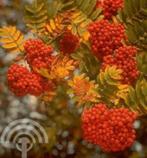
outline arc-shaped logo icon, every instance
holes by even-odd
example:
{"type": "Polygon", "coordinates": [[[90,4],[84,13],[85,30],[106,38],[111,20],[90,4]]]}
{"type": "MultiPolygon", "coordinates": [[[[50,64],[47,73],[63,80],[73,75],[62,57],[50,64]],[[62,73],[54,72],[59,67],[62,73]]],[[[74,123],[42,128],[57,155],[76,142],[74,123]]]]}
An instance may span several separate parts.
{"type": "Polygon", "coordinates": [[[16,148],[20,151],[22,152],[22,158],[26,158],[27,156],[27,152],[32,148],[34,144],[48,144],[48,136],[44,128],[37,122],[33,120],[26,118],[25,119],[21,119],[13,121],[4,129],[0,138],[0,144],[7,148],[16,148]]]}

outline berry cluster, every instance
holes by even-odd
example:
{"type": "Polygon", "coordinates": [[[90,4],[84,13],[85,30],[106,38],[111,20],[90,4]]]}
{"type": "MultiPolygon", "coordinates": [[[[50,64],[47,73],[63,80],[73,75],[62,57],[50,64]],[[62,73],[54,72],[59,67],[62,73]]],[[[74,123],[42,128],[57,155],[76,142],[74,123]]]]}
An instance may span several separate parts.
{"type": "Polygon", "coordinates": [[[117,14],[118,10],[123,8],[124,2],[124,0],[114,0],[116,1],[112,0],[104,0],[99,2],[98,0],[97,7],[101,7],[103,10],[104,15],[106,19],[110,19],[117,14]]]}
{"type": "Polygon", "coordinates": [[[115,50],[114,55],[109,55],[105,56],[103,61],[102,68],[104,69],[108,66],[113,66],[113,65],[117,66],[117,68],[122,70],[122,83],[129,84],[133,84],[136,79],[138,78],[139,74],[139,72],[137,68],[137,64],[135,58],[135,57],[137,53],[137,48],[132,46],[123,46],[115,50]]]}
{"type": "Polygon", "coordinates": [[[84,139],[92,143],[100,146],[104,151],[109,152],[114,152],[121,151],[131,146],[133,143],[135,139],[136,135],[135,131],[133,128],[133,124],[137,116],[136,113],[132,112],[125,108],[118,108],[120,109],[115,108],[111,109],[107,109],[106,105],[104,104],[98,104],[93,107],[89,109],[85,109],[82,115],[82,126],[84,139]]]}
{"type": "Polygon", "coordinates": [[[69,30],[65,31],[65,33],[64,33],[62,38],[61,39],[59,43],[60,48],[60,52],[61,51],[65,54],[70,54],[75,52],[79,46],[79,38],[75,35],[70,32],[72,31],[67,31],[69,30]]]}
{"type": "Polygon", "coordinates": [[[47,81],[47,84],[44,78],[43,78],[39,75],[35,73],[31,72],[29,72],[29,70],[24,67],[17,64],[13,64],[8,70],[7,78],[8,80],[8,84],[10,88],[11,91],[17,96],[24,96],[28,94],[29,94],[33,95],[38,96],[42,93],[49,88],[50,88],[50,86],[47,81]]]}
{"type": "Polygon", "coordinates": [[[32,67],[40,69],[38,68],[47,68],[49,67],[52,60],[52,58],[51,54],[53,51],[52,47],[45,44],[44,44],[42,40],[38,39],[29,39],[31,40],[27,40],[24,45],[25,50],[26,54],[26,57],[27,61],[32,67]]]}
{"type": "Polygon", "coordinates": [[[88,29],[90,33],[90,40],[92,47],[92,51],[99,59],[103,59],[104,56],[112,54],[114,50],[122,46],[122,40],[126,38],[125,34],[125,30],[123,25],[121,24],[117,24],[111,23],[107,20],[102,20],[100,21],[99,21],[91,23],[88,29]]]}

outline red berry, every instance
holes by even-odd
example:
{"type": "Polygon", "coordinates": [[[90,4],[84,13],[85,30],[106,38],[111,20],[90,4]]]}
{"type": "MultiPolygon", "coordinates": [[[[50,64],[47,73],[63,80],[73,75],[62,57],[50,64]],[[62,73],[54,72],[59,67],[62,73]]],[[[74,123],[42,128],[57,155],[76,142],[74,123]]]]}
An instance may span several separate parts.
{"type": "Polygon", "coordinates": [[[30,65],[31,66],[35,68],[48,68],[50,66],[52,59],[51,52],[52,54],[53,50],[51,46],[45,44],[42,40],[38,39],[30,39],[25,42],[24,46],[26,53],[26,58],[28,62],[30,65]]]}
{"type": "Polygon", "coordinates": [[[121,151],[131,146],[133,143],[135,139],[136,135],[135,131],[133,128],[133,124],[137,116],[136,113],[132,112],[125,108],[114,108],[109,110],[106,106],[105,104],[98,104],[93,107],[89,109],[85,109],[82,115],[82,123],[83,135],[84,139],[88,141],[93,144],[99,145],[104,151],[111,152],[121,151]]]}
{"type": "Polygon", "coordinates": [[[73,34],[69,31],[65,31],[65,33],[64,33],[62,38],[61,39],[59,43],[60,48],[60,52],[61,51],[65,54],[70,54],[75,52],[79,46],[79,38],[75,35],[73,34]]]}
{"type": "Polygon", "coordinates": [[[90,39],[92,50],[92,51],[99,59],[103,59],[104,56],[112,54],[114,50],[122,46],[122,40],[126,38],[125,34],[125,30],[123,25],[121,24],[117,24],[111,23],[107,20],[102,20],[100,21],[99,21],[91,23],[88,29],[90,33],[90,39]]]}

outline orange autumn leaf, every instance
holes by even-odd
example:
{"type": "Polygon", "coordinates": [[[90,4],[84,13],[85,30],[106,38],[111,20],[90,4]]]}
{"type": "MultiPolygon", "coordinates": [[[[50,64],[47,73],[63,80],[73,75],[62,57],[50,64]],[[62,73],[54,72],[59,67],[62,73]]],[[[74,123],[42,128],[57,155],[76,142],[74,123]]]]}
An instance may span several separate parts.
{"type": "Polygon", "coordinates": [[[90,81],[88,77],[86,77],[83,73],[82,75],[76,76],[72,79],[74,80],[69,81],[68,83],[72,90],[71,89],[71,93],[75,95],[76,97],[76,99],[78,103],[78,105],[83,104],[89,102],[96,102],[99,100],[97,99],[101,97],[100,96],[97,92],[96,90],[98,86],[93,82],[95,81],[90,81]]]}

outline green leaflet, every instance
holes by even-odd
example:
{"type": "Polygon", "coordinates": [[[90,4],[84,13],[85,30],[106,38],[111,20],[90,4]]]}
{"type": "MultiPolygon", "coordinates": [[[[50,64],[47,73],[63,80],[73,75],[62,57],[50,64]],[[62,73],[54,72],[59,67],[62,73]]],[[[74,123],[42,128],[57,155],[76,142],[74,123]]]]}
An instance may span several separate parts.
{"type": "Polygon", "coordinates": [[[80,69],[82,73],[88,74],[88,75],[92,80],[96,78],[98,73],[99,73],[100,65],[98,60],[91,54],[90,50],[86,44],[82,44],[82,46],[76,53],[72,54],[72,58],[76,59],[74,60],[79,60],[80,64],[80,69]]]}
{"type": "Polygon", "coordinates": [[[125,6],[123,10],[119,13],[119,17],[123,23],[124,22],[126,25],[128,38],[130,42],[131,43],[138,46],[139,47],[144,50],[147,50],[147,45],[146,47],[147,41],[146,31],[147,25],[147,1],[145,0],[125,0],[125,6]]]}
{"type": "Polygon", "coordinates": [[[98,9],[95,8],[97,1],[98,0],[74,0],[76,7],[77,5],[77,9],[78,9],[84,13],[87,17],[88,18],[92,20],[94,20],[98,19],[98,18],[100,15],[102,11],[103,10],[96,8],[98,9]]]}
{"type": "Polygon", "coordinates": [[[37,33],[41,33],[43,32],[45,27],[44,27],[48,18],[47,9],[44,1],[34,0],[32,4],[29,4],[25,6],[25,18],[26,24],[30,30],[31,29],[33,32],[37,33]]]}
{"type": "Polygon", "coordinates": [[[147,75],[147,53],[145,52],[141,53],[137,56],[137,63],[139,71],[143,73],[145,75],[147,75]]]}
{"type": "Polygon", "coordinates": [[[61,1],[59,0],[54,0],[50,2],[47,4],[47,11],[49,19],[51,19],[55,17],[57,15],[58,11],[60,11],[62,9],[63,5],[61,1]]]}
{"type": "Polygon", "coordinates": [[[100,73],[98,77],[98,82],[103,86],[108,85],[106,86],[110,85],[112,86],[115,85],[119,85],[119,82],[121,78],[121,71],[119,70],[114,66],[110,67],[107,67],[104,72],[102,70],[100,73]],[[106,85],[103,85],[104,84],[106,85]]]}
{"type": "Polygon", "coordinates": [[[137,111],[141,114],[146,114],[147,112],[147,97],[146,99],[147,95],[147,81],[146,79],[142,79],[142,80],[137,81],[135,88],[131,87],[129,88],[129,92],[126,98],[125,97],[125,102],[128,107],[131,108],[132,108],[137,111]]]}
{"type": "Polygon", "coordinates": [[[110,104],[113,102],[113,98],[118,91],[118,86],[120,85],[121,71],[119,70],[114,66],[110,67],[108,67],[104,70],[106,71],[101,71],[98,76],[97,79],[97,80],[99,87],[99,93],[101,94],[103,101],[104,101],[110,104]]]}

